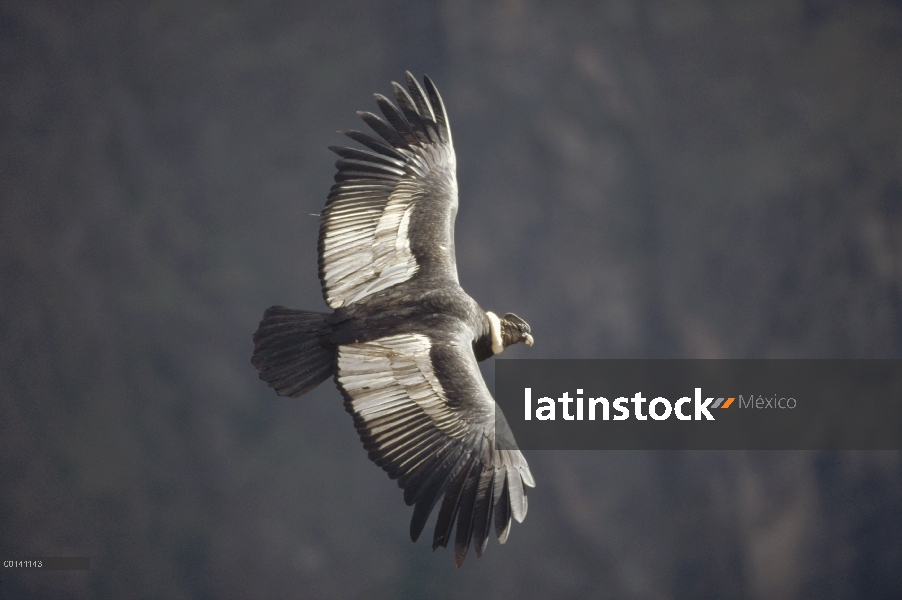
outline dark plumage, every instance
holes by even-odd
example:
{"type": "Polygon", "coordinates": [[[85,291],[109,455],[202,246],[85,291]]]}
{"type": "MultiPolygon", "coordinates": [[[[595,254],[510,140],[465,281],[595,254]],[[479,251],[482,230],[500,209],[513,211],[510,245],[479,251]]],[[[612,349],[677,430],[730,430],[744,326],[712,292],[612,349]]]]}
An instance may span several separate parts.
{"type": "Polygon", "coordinates": [[[484,552],[492,525],[502,544],[508,535],[512,518],[522,522],[528,508],[524,486],[534,486],[533,478],[502,417],[496,433],[495,404],[476,365],[514,343],[533,343],[528,324],[511,312],[501,318],[482,309],[458,284],[453,229],[458,206],[455,155],[444,105],[434,84],[426,77],[424,90],[408,72],[407,89],[392,83],[399,108],[377,93],[376,101],[385,119],[368,112],[357,113],[382,139],[355,131],[343,132],[368,150],[331,147],[338,156],[336,178],[319,221],[319,274],[326,303],[334,312],[327,314],[277,307],[268,309],[254,337],[255,347],[252,361],[263,379],[281,396],[301,396],[332,375],[371,459],[399,483],[406,503],[415,506],[409,533],[415,542],[433,509],[440,503],[432,547],[447,546],[454,530],[455,563],[460,567],[472,542],[478,557],[484,552]]]}

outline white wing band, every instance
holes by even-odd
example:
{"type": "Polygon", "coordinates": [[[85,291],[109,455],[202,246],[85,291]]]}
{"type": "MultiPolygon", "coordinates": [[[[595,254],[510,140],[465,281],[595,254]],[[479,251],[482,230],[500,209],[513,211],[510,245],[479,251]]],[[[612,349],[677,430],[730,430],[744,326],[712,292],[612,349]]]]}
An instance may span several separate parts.
{"type": "Polygon", "coordinates": [[[431,342],[427,336],[420,334],[404,334],[387,337],[371,342],[340,346],[337,359],[340,383],[351,398],[351,407],[366,421],[379,417],[386,417],[396,413],[404,413],[413,403],[421,409],[436,428],[453,437],[461,437],[465,429],[464,423],[449,409],[444,389],[434,374],[430,356],[431,342]]]}

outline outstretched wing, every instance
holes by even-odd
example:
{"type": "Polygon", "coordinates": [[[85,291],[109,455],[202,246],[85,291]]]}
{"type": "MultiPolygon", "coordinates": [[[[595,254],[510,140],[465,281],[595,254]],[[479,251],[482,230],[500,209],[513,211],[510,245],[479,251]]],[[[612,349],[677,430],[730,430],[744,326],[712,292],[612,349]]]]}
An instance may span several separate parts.
{"type": "Polygon", "coordinates": [[[457,272],[454,251],[453,230],[457,207],[456,163],[448,121],[440,95],[429,78],[425,78],[426,94],[409,72],[406,76],[408,92],[396,82],[392,84],[400,110],[378,93],[376,100],[386,120],[368,112],[357,113],[382,139],[355,131],[344,132],[348,137],[366,146],[369,150],[329,147],[341,157],[336,164],[338,171],[320,220],[319,245],[319,270],[325,301],[333,309],[351,304],[389,287],[419,277],[434,278],[436,286],[446,281],[457,283],[457,272]]]}
{"type": "Polygon", "coordinates": [[[480,373],[469,343],[452,337],[440,341],[421,333],[388,336],[371,342],[340,346],[338,350],[336,380],[371,460],[384,469],[403,488],[406,504],[415,506],[410,532],[414,542],[419,537],[434,506],[442,499],[433,537],[433,549],[448,545],[456,521],[455,562],[460,567],[472,542],[477,556],[481,556],[487,544],[493,519],[497,536],[502,543],[506,542],[512,517],[519,522],[526,516],[527,502],[523,485],[535,486],[524,456],[517,450],[507,430],[505,449],[495,448],[495,404],[480,373]]]}

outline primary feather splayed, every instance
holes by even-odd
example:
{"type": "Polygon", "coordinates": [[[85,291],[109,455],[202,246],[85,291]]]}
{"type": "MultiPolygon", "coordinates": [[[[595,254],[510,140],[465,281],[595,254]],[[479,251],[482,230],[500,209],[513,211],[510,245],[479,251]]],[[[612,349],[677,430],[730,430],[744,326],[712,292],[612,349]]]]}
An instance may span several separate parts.
{"type": "Polygon", "coordinates": [[[326,303],[334,312],[328,314],[278,307],[268,309],[254,337],[255,348],[252,361],[262,378],[282,396],[299,397],[333,375],[370,458],[404,489],[404,502],[415,507],[409,530],[416,542],[434,508],[441,501],[433,537],[433,549],[449,545],[454,531],[455,564],[460,567],[471,545],[481,557],[493,526],[501,544],[508,538],[512,518],[520,522],[526,517],[527,501],[524,486],[534,487],[533,477],[482,377],[477,364],[515,343],[533,344],[529,324],[510,312],[502,318],[481,308],[459,285],[454,250],[454,223],[458,206],[455,156],[444,103],[430,78],[424,78],[425,89],[407,72],[407,88],[392,83],[398,107],[377,93],[376,101],[385,119],[367,111],[357,113],[382,139],[356,131],[342,132],[368,149],[330,147],[339,157],[335,181],[321,215],[319,238],[319,274],[326,303]]]}

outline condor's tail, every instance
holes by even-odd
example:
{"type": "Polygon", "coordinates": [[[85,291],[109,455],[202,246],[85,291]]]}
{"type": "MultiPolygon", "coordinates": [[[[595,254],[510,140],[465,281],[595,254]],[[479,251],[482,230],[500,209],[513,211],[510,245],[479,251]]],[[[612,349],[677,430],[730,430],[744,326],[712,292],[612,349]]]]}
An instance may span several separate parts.
{"type": "Polygon", "coordinates": [[[326,338],[331,331],[327,314],[293,309],[274,305],[266,311],[258,329],[253,336],[255,347],[251,363],[259,370],[259,378],[266,382],[281,396],[298,397],[311,390],[333,374],[335,359],[334,347],[326,338]]]}

